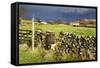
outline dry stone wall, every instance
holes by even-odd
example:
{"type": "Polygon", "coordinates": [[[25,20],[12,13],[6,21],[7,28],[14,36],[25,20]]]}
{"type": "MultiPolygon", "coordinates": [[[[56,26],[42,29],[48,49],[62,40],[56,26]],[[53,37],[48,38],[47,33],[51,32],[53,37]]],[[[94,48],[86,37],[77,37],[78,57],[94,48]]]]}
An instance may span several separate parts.
{"type": "MultiPolygon", "coordinates": [[[[81,60],[95,59],[96,57],[96,37],[94,36],[85,36],[77,35],[73,33],[69,33],[61,32],[59,34],[58,40],[55,36],[55,33],[53,32],[48,32],[41,30],[36,30],[34,34],[34,40],[35,44],[34,42],[34,47],[41,47],[47,49],[45,50],[50,50],[53,44],[57,45],[54,47],[55,51],[60,53],[62,56],[62,53],[69,54],[75,54],[79,55],[76,57],[83,59],[81,60]]],[[[32,47],[32,40],[29,36],[28,38],[29,35],[28,34],[32,35],[33,34],[29,31],[26,32],[26,35],[23,30],[22,35],[21,33],[19,37],[21,38],[22,36],[22,39],[18,40],[21,42],[23,39],[26,43],[27,41],[28,46],[31,47],[32,47]],[[30,33],[27,33],[28,32],[30,33]]]]}

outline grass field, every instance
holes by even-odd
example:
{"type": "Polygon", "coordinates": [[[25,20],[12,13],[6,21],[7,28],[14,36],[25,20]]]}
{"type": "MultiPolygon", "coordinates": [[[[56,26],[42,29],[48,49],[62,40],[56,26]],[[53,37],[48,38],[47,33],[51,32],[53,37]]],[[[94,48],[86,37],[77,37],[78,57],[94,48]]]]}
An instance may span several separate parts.
{"type": "MultiPolygon", "coordinates": [[[[33,52],[32,53],[31,49],[27,49],[27,47],[24,47],[24,44],[20,44],[19,47],[19,62],[20,64],[31,63],[38,63],[50,61],[48,62],[53,62],[56,60],[52,57],[54,57],[53,53],[55,53],[53,51],[49,52],[48,53],[45,57],[45,59],[42,55],[45,53],[43,49],[39,49],[39,48],[35,50],[34,55],[33,52]]],[[[57,37],[59,33],[59,32],[63,31],[64,32],[76,33],[78,35],[87,35],[85,36],[90,35],[92,35],[90,36],[96,35],[96,28],[92,28],[80,27],[74,27],[69,25],[59,24],[55,24],[53,25],[49,24],[45,25],[41,24],[39,25],[35,25],[35,29],[43,29],[45,31],[50,31],[55,32],[56,36],[57,37]]],[[[66,60],[64,61],[71,61],[78,60],[77,57],[78,56],[74,54],[73,56],[71,55],[63,55],[65,56],[61,58],[65,59],[62,61],[66,60]]],[[[32,30],[32,26],[27,26],[29,25],[25,26],[19,26],[19,29],[28,30],[32,30]]]]}
{"type": "MultiPolygon", "coordinates": [[[[93,35],[91,36],[96,35],[96,28],[92,28],[80,27],[75,27],[68,25],[61,24],[57,24],[53,25],[49,24],[45,25],[41,24],[39,25],[35,25],[35,29],[43,29],[45,31],[50,31],[55,32],[56,36],[58,36],[59,32],[62,32],[60,31],[65,32],[76,33],[78,35],[93,35]]],[[[32,26],[19,26],[19,29],[31,30],[32,28],[32,26]]]]}
{"type": "Polygon", "coordinates": [[[39,62],[43,61],[43,59],[39,54],[39,53],[32,54],[32,53],[31,49],[27,49],[27,48],[26,44],[20,44],[19,47],[19,63],[22,64],[28,63],[26,64],[31,63],[41,63],[39,62]]]}
{"type": "MultiPolygon", "coordinates": [[[[58,60],[56,60],[56,56],[54,59],[55,53],[53,50],[49,50],[47,51],[41,48],[35,48],[34,52],[32,52],[32,50],[27,48],[26,44],[20,44],[19,47],[19,64],[23,64],[34,63],[39,63],[52,62],[58,62],[58,60]],[[46,52],[46,53],[45,54],[45,52],[46,52]]],[[[75,61],[80,60],[76,54],[71,55],[73,54],[63,54],[62,58],[61,56],[62,60],[60,61],[75,61]]]]}
{"type": "Polygon", "coordinates": [[[34,52],[35,50],[34,54],[31,49],[27,49],[27,45],[26,47],[25,44],[20,44],[19,47],[19,58],[20,56],[19,61],[20,64],[31,63],[40,63],[49,61],[50,62],[54,62],[54,58],[53,60],[52,56],[53,58],[52,54],[49,53],[49,56],[45,56],[45,59],[42,55],[45,53],[43,49],[39,48],[35,48],[34,52]]]}

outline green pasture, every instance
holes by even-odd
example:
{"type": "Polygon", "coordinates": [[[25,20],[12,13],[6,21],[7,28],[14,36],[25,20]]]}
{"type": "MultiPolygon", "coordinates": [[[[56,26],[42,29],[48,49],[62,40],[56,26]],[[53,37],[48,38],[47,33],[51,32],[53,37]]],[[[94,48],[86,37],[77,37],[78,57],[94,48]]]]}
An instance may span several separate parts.
{"type": "MultiPolygon", "coordinates": [[[[26,64],[30,63],[28,64],[33,63],[39,63],[52,62],[59,62],[58,60],[54,59],[57,58],[57,57],[54,58],[55,55],[55,51],[51,50],[49,50],[47,51],[42,48],[35,48],[34,52],[25,45],[27,44],[20,44],[19,47],[19,64],[26,64]],[[46,52],[46,53],[45,54],[45,52],[46,52]]],[[[81,59],[80,58],[79,59],[77,54],[63,54],[62,58],[61,56],[62,60],[59,61],[76,61],[81,59]]]]}
{"type": "MultiPolygon", "coordinates": [[[[90,36],[96,35],[96,28],[92,28],[82,27],[74,27],[69,25],[59,24],[52,24],[54,25],[48,24],[35,24],[35,29],[43,29],[44,31],[48,31],[55,32],[56,36],[58,36],[59,32],[63,31],[62,32],[76,33],[78,35],[87,35],[85,36],[90,35],[92,35],[90,36]]],[[[19,29],[22,29],[25,30],[23,29],[28,30],[32,30],[32,26],[19,26],[19,29]]]]}
{"type": "MultiPolygon", "coordinates": [[[[22,64],[35,63],[50,62],[56,62],[56,60],[54,58],[54,51],[49,51],[47,52],[49,53],[45,54],[45,50],[41,49],[42,48],[37,48],[34,53],[33,53],[31,49],[29,49],[26,47],[24,46],[27,44],[23,45],[25,44],[20,44],[19,47],[19,63],[22,64]],[[45,55],[44,57],[42,56],[45,55]]],[[[78,35],[87,35],[85,36],[89,35],[93,35],[91,36],[96,35],[96,28],[92,28],[82,27],[74,27],[69,25],[59,24],[52,24],[54,25],[48,24],[35,24],[35,27],[33,28],[38,29],[43,29],[41,30],[55,32],[56,36],[57,37],[61,31],[63,32],[76,33],[78,35]]],[[[68,54],[66,56],[65,54],[62,58],[63,60],[61,61],[71,61],[78,60],[80,59],[76,57],[79,57],[75,54],[72,55],[68,54]]],[[[30,25],[25,26],[19,25],[19,29],[26,30],[32,30],[32,26],[28,26],[30,25]]]]}

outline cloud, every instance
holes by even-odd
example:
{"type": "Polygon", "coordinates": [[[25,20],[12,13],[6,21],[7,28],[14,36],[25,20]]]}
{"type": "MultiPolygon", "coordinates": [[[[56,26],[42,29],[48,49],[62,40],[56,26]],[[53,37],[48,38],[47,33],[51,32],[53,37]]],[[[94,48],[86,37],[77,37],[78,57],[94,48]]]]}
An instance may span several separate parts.
{"type": "Polygon", "coordinates": [[[71,19],[82,18],[80,17],[85,18],[90,18],[88,17],[92,18],[95,18],[96,10],[93,8],[88,8],[74,7],[65,7],[51,6],[47,6],[33,5],[21,5],[18,7],[23,7],[25,10],[26,11],[25,15],[26,13],[25,17],[30,18],[34,17],[38,17],[38,18],[46,20],[53,19],[62,19],[66,20],[70,19],[73,20],[71,19]],[[88,12],[88,16],[87,15],[88,12]]]}

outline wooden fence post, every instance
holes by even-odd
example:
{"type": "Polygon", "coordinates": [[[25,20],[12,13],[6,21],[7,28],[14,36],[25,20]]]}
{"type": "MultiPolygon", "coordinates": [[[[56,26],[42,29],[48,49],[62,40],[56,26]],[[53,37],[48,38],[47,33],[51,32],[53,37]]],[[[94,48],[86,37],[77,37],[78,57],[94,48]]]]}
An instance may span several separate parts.
{"type": "Polygon", "coordinates": [[[34,51],[34,18],[32,18],[32,51],[34,51]]]}

